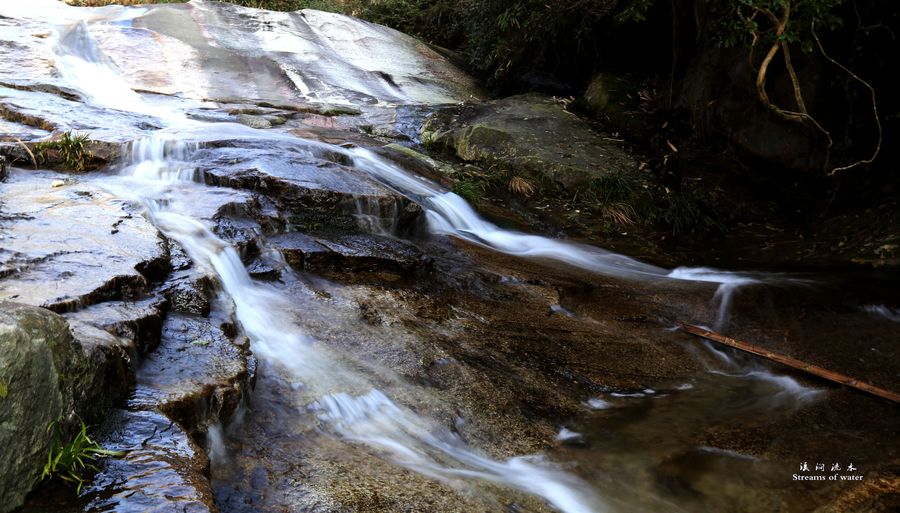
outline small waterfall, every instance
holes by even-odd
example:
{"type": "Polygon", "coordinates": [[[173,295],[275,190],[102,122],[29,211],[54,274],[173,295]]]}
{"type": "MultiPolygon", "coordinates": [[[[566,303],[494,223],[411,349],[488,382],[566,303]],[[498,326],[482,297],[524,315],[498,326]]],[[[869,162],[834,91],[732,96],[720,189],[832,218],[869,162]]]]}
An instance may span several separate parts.
{"type": "Polygon", "coordinates": [[[225,429],[221,423],[216,423],[208,426],[206,435],[208,448],[207,449],[210,460],[215,464],[220,464],[228,460],[228,455],[225,443],[225,429]]]}
{"type": "Polygon", "coordinates": [[[392,236],[397,234],[400,220],[400,208],[396,201],[392,202],[387,205],[383,205],[379,200],[374,198],[364,196],[355,198],[355,204],[357,212],[356,217],[359,227],[365,232],[379,235],[392,236]]]}
{"type": "MultiPolygon", "coordinates": [[[[347,390],[320,394],[320,399],[310,406],[334,434],[347,440],[359,442],[384,453],[394,462],[438,480],[455,483],[461,480],[485,481],[514,488],[541,497],[564,513],[589,513],[601,507],[600,502],[581,480],[534,456],[512,458],[504,462],[493,460],[468,447],[452,432],[394,402],[371,384],[367,378],[346,368],[318,347],[313,339],[303,333],[280,313],[290,311],[288,298],[275,289],[253,281],[243,265],[236,250],[213,234],[202,222],[176,212],[155,197],[144,197],[151,220],[168,237],[178,242],[197,265],[215,270],[224,290],[235,304],[235,317],[250,338],[254,354],[272,366],[288,372],[291,379],[303,383],[306,392],[347,390]]],[[[190,179],[183,167],[191,149],[187,143],[149,139],[133,143],[122,172],[125,177],[169,183],[177,179],[190,179]]],[[[211,456],[220,461],[224,458],[224,433],[220,426],[213,426],[209,433],[211,456]]]]}
{"type": "Polygon", "coordinates": [[[202,177],[193,165],[188,162],[189,155],[198,148],[200,144],[158,137],[150,137],[133,141],[126,146],[124,154],[128,156],[128,165],[123,173],[141,179],[154,180],[166,183],[184,181],[191,181],[202,182],[202,177]]]}

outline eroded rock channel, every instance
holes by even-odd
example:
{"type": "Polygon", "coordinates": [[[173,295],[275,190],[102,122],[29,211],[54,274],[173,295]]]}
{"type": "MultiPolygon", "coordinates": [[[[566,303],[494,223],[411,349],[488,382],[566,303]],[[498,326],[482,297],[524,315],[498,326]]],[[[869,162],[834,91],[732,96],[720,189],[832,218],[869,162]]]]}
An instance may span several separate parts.
{"type": "MultiPolygon", "coordinates": [[[[5,448],[0,485],[1,511],[377,512],[382,511],[889,511],[897,505],[897,406],[712,347],[673,329],[676,321],[713,325],[766,346],[897,387],[896,294],[896,276],[807,276],[660,267],[567,240],[513,231],[483,218],[461,198],[402,164],[420,152],[418,129],[441,127],[444,139],[473,131],[426,120],[441,105],[477,100],[473,81],[425,46],[396,32],[350,18],[316,11],[274,13],[208,2],[135,8],[77,9],[42,0],[31,8],[0,5],[0,54],[23,68],[0,67],[0,113],[17,142],[5,143],[0,203],[0,438],[5,448]],[[36,487],[49,441],[40,437],[49,422],[62,418],[67,430],[77,430],[79,417],[93,426],[102,446],[125,454],[104,460],[79,493],[53,482],[36,487]],[[112,155],[90,172],[66,173],[27,159],[33,145],[61,128],[82,130],[112,155]],[[803,461],[854,463],[865,477],[862,481],[800,486],[790,478],[803,461]]],[[[430,177],[462,163],[436,155],[417,160],[430,177]]],[[[577,151],[587,161],[593,144],[579,140],[577,151]]],[[[589,126],[577,124],[580,137],[591,138],[589,126]]],[[[552,109],[549,100],[537,100],[533,109],[552,109]]],[[[598,173],[592,164],[573,175],[598,173]]]]}

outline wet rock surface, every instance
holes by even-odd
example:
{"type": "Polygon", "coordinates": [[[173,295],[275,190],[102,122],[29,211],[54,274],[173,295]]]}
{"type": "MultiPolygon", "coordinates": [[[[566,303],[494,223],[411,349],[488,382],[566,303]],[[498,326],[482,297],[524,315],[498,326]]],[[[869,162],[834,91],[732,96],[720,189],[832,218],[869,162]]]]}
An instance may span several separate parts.
{"type": "MultiPolygon", "coordinates": [[[[156,7],[136,24],[162,35],[155,47],[140,47],[142,57],[161,61],[157,67],[146,68],[146,59],[126,59],[126,54],[112,57],[128,76],[140,80],[143,88],[160,92],[175,92],[201,98],[255,98],[277,103],[290,103],[299,101],[365,105],[381,100],[396,103],[443,103],[466,97],[475,90],[472,80],[423,44],[396,31],[341,15],[311,10],[288,13],[269,12],[227,4],[177,5],[156,7]],[[194,76],[186,77],[179,58],[191,58],[196,66],[194,76]],[[163,47],[179,57],[160,60],[163,47]],[[204,80],[210,73],[218,76],[215,82],[204,80]],[[288,47],[293,51],[265,51],[288,47]],[[148,74],[146,69],[154,69],[156,73],[148,74]]],[[[102,42],[117,48],[135,47],[136,41],[120,30],[114,29],[100,36],[102,42]]]]}
{"type": "Polygon", "coordinates": [[[85,490],[85,511],[148,512],[168,512],[203,513],[216,511],[206,475],[208,463],[205,453],[178,424],[158,412],[115,410],[101,427],[100,436],[107,449],[126,452],[123,457],[106,459],[90,487],[85,490]]]}
{"type": "Polygon", "coordinates": [[[163,327],[159,346],[145,358],[137,374],[137,389],[130,401],[131,408],[144,409],[158,409],[193,433],[204,433],[209,424],[229,419],[250,389],[255,372],[255,364],[247,352],[247,347],[236,345],[233,339],[234,326],[223,317],[210,318],[174,313],[167,316],[163,327]]]}
{"type": "MultiPolygon", "coordinates": [[[[320,12],[270,13],[215,3],[88,11],[101,17],[136,14],[61,34],[76,48],[94,40],[121,72],[138,99],[118,106],[92,89],[74,93],[64,86],[37,35],[47,24],[29,19],[0,49],[2,73],[24,65],[18,83],[0,86],[3,118],[31,141],[49,128],[90,130],[93,137],[113,142],[147,135],[173,121],[153,116],[177,111],[193,122],[239,122],[202,126],[182,168],[202,183],[161,179],[151,185],[155,208],[197,221],[179,234],[221,252],[233,244],[255,282],[230,267],[222,280],[222,262],[196,262],[173,240],[162,240],[147,218],[100,186],[117,183],[92,174],[77,177],[15,168],[3,191],[1,295],[64,311],[95,372],[89,387],[122,392],[137,382],[129,403],[109,418],[100,439],[106,447],[130,451],[124,458],[107,460],[86,495],[63,506],[42,504],[39,490],[26,512],[67,510],[275,512],[290,511],[551,511],[544,501],[504,485],[464,478],[473,470],[451,454],[493,458],[505,472],[542,455],[600,492],[613,510],[800,511],[832,501],[849,512],[867,505],[889,512],[898,459],[895,411],[887,404],[724,352],[670,329],[679,320],[711,325],[717,317],[716,285],[665,281],[635,282],[592,274],[558,264],[509,257],[421,232],[422,209],[355,169],[348,155],[312,141],[369,147],[397,139],[414,147],[406,156],[422,161],[416,128],[431,104],[466,99],[468,82],[415,42],[373,25],[320,12]],[[417,436],[450,443],[452,450],[408,444],[456,474],[435,476],[433,468],[400,466],[391,450],[345,435],[322,408],[334,394],[371,398],[374,391],[400,405],[379,418],[362,406],[346,411],[395,427],[414,417],[417,436]],[[255,390],[256,363],[222,285],[236,282],[262,304],[250,320],[282,331],[257,346],[260,354],[285,339],[297,344],[262,362],[255,390]],[[866,482],[857,486],[793,488],[788,470],[811,458],[838,460],[850,454],[865,466],[866,482]],[[311,362],[322,364],[302,377],[285,371],[311,362]],[[211,465],[195,441],[203,439],[213,456],[211,465]]],[[[480,166],[508,166],[532,178],[545,177],[568,189],[613,173],[632,173],[636,164],[622,149],[549,99],[529,96],[442,110],[427,126],[423,137],[480,166]]],[[[729,333],[819,363],[863,373],[888,386],[897,383],[892,322],[852,308],[857,303],[896,309],[897,292],[808,292],[797,297],[762,286],[738,293],[729,333]]]]}
{"type": "Polygon", "coordinates": [[[408,274],[415,270],[426,270],[430,262],[415,246],[400,240],[383,236],[365,235],[350,235],[335,237],[317,237],[295,232],[275,236],[269,239],[272,248],[280,252],[291,266],[300,271],[320,272],[357,272],[372,271],[393,272],[408,274]]]}
{"type": "Polygon", "coordinates": [[[395,211],[403,213],[400,224],[408,226],[414,222],[420,210],[409,207],[411,202],[370,179],[346,168],[341,162],[346,163],[345,157],[338,154],[314,156],[303,151],[278,148],[261,149],[237,147],[226,147],[202,150],[195,155],[206,183],[251,191],[262,194],[282,212],[281,221],[291,227],[313,230],[326,228],[354,231],[358,224],[358,216],[365,215],[384,216],[395,211]]]}
{"type": "Polygon", "coordinates": [[[102,330],[116,337],[121,341],[127,341],[127,347],[129,355],[139,356],[144,355],[153,350],[158,343],[163,319],[167,306],[163,298],[151,297],[146,299],[135,301],[117,301],[100,303],[83,309],[65,314],[66,319],[74,325],[83,325],[102,330]]]}
{"type": "Polygon", "coordinates": [[[65,176],[44,172],[17,171],[0,187],[4,195],[0,228],[5,243],[0,250],[1,265],[0,298],[45,307],[62,313],[105,300],[135,297],[148,288],[149,281],[161,277],[167,269],[166,248],[154,227],[127,204],[92,184],[82,181],[65,183],[65,176]],[[63,186],[52,187],[53,180],[63,180],[63,186]]]}

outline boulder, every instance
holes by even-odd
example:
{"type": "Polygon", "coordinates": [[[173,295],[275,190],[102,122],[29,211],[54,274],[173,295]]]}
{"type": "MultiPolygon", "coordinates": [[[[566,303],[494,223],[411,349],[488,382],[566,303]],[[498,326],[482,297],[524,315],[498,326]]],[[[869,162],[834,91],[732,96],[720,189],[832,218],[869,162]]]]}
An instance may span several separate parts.
{"type": "MultiPolygon", "coordinates": [[[[706,48],[691,64],[687,70],[675,98],[675,106],[690,111],[694,129],[702,136],[721,137],[745,157],[799,171],[819,170],[823,167],[824,141],[815,130],[802,124],[789,122],[779,118],[762,104],[755,91],[756,70],[752,68],[747,58],[736,49],[706,48]]],[[[815,105],[822,101],[822,85],[819,79],[822,73],[805,63],[797,69],[806,103],[815,112],[815,105]]],[[[767,89],[771,99],[777,105],[794,106],[793,91],[788,81],[770,80],[767,89]]],[[[820,113],[833,107],[823,105],[820,113]]]]}
{"type": "Polygon", "coordinates": [[[0,444],[4,449],[0,454],[0,511],[5,512],[20,506],[26,495],[37,482],[54,439],[47,429],[51,422],[61,420],[64,434],[80,426],[79,416],[86,422],[98,419],[112,404],[123,399],[127,392],[131,376],[128,355],[113,335],[100,331],[83,330],[75,340],[64,318],[43,308],[0,301],[0,444]]]}
{"type": "Polygon", "coordinates": [[[637,164],[618,141],[599,132],[588,122],[567,111],[552,98],[531,94],[526,94],[484,103],[449,108],[439,112],[425,123],[420,134],[423,144],[448,149],[464,161],[476,163],[482,167],[509,171],[517,175],[523,175],[544,183],[550,182],[571,192],[607,175],[636,172],[637,164]]]}

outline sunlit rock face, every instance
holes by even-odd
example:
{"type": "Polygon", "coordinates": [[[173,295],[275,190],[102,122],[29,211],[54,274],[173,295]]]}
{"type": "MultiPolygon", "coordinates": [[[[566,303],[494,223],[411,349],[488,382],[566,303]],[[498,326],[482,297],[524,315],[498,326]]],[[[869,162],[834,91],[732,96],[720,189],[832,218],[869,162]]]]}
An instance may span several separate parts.
{"type": "MultiPolygon", "coordinates": [[[[39,57],[41,43],[55,43],[33,38],[34,33],[48,32],[86,16],[89,23],[65,27],[58,38],[69,48],[94,44],[91,53],[97,60],[112,63],[133,89],[194,99],[225,100],[239,99],[284,103],[325,103],[342,105],[433,104],[457,102],[468,98],[475,92],[472,80],[424,44],[397,31],[342,15],[311,10],[286,13],[247,8],[230,4],[195,0],[189,3],[136,7],[72,8],[56,1],[38,0],[26,6],[0,6],[0,15],[18,19],[0,31],[21,57],[23,48],[39,57]],[[29,31],[28,35],[13,29],[12,25],[29,31]]],[[[30,79],[50,67],[41,64],[45,59],[36,58],[25,68],[30,79]]]]}

